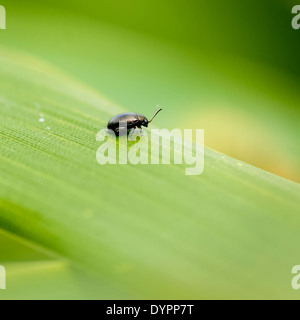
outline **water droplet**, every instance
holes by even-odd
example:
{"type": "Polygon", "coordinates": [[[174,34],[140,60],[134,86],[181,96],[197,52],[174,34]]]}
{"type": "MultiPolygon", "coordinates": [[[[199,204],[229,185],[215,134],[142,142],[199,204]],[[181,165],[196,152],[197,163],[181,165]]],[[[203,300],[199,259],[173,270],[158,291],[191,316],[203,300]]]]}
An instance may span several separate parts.
{"type": "Polygon", "coordinates": [[[45,122],[44,114],[42,113],[40,113],[39,123],[40,122],[45,122]]]}

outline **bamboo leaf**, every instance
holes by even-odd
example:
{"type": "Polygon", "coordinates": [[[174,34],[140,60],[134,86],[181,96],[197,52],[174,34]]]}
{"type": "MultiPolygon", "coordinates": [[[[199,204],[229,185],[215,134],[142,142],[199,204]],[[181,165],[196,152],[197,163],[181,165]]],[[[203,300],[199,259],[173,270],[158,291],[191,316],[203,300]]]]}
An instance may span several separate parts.
{"type": "Polygon", "coordinates": [[[183,166],[169,165],[127,166],[115,165],[100,166],[96,160],[96,152],[100,144],[96,140],[97,131],[105,127],[110,117],[122,109],[96,92],[33,57],[1,49],[0,62],[1,73],[0,78],[0,222],[1,228],[46,248],[68,262],[71,266],[97,277],[99,281],[99,288],[105,298],[105,291],[100,284],[103,279],[114,288],[116,297],[123,291],[122,297],[153,298],[296,298],[295,292],[290,287],[292,266],[299,263],[300,222],[299,185],[273,175],[209,149],[205,149],[205,173],[199,176],[185,176],[183,166]]]}

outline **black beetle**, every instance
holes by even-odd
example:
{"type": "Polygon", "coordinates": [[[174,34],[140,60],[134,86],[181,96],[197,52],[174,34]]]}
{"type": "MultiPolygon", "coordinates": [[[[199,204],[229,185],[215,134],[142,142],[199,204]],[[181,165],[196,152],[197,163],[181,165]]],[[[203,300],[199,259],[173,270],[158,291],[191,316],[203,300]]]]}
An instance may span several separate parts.
{"type": "Polygon", "coordinates": [[[112,130],[117,136],[122,135],[128,133],[131,129],[136,128],[141,128],[141,126],[148,127],[148,124],[152,122],[152,121],[156,116],[162,109],[159,109],[149,121],[148,120],[145,116],[139,114],[133,113],[125,113],[114,116],[108,123],[107,128],[108,129],[112,130]],[[125,131],[125,127],[120,127],[120,123],[122,126],[122,123],[127,123],[127,132],[125,131]]]}

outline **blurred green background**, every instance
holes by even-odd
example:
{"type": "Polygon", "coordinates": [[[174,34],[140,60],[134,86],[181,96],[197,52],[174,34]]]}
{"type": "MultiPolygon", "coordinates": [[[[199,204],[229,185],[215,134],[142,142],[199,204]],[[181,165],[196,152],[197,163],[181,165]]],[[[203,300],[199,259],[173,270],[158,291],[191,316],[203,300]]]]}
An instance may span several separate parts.
{"type": "Polygon", "coordinates": [[[150,116],[158,103],[166,109],[165,115],[157,119],[157,126],[171,128],[204,128],[206,132],[206,145],[268,171],[295,181],[300,180],[299,152],[299,89],[300,63],[298,58],[300,46],[300,33],[291,28],[291,8],[297,1],[274,0],[254,1],[177,1],[147,1],[102,1],[29,1],[3,1],[7,11],[7,31],[1,31],[1,44],[34,54],[58,66],[106,95],[129,111],[135,111],[150,116]]]}
{"type": "MultiPolygon", "coordinates": [[[[61,115],[66,132],[53,120],[58,133],[68,140],[68,134],[78,142],[82,134],[91,150],[78,148],[78,177],[69,167],[45,168],[45,177],[54,175],[53,186],[39,176],[23,175],[28,179],[20,182],[19,192],[11,196],[9,187],[2,192],[7,198],[1,198],[1,227],[15,234],[0,230],[0,263],[5,262],[10,282],[5,298],[54,298],[106,298],[189,297],[204,298],[269,297],[273,292],[277,298],[286,293],[294,298],[290,288],[290,268],[295,261],[299,220],[296,185],[267,175],[250,167],[236,169],[231,160],[215,158],[208,153],[208,173],[201,179],[185,180],[168,168],[161,181],[150,178],[160,176],[161,172],[146,168],[127,184],[123,182],[124,195],[114,201],[118,204],[125,202],[124,215],[109,205],[119,190],[115,183],[119,177],[131,177],[131,169],[95,168],[94,154],[95,132],[100,129],[98,120],[115,112],[112,106],[109,112],[90,110],[84,115],[84,105],[74,99],[74,112],[69,119],[70,100],[52,101],[47,90],[44,103],[50,118],[61,115]],[[100,282],[95,281],[91,273],[84,274],[84,258],[99,268],[100,282]],[[136,204],[148,203],[142,212],[132,212],[127,196],[135,196],[136,204]],[[21,197],[22,192],[29,196],[36,191],[40,198],[21,197]],[[69,263],[68,257],[80,260],[79,265],[69,263]],[[58,189],[64,182],[73,188],[58,189]],[[38,223],[29,228],[29,218],[38,223]],[[274,279],[279,270],[278,288],[274,279]],[[132,276],[137,278],[131,290],[132,276]],[[157,290],[163,280],[166,287],[157,290]],[[112,180],[111,185],[106,185],[104,179],[112,180]],[[93,245],[85,248],[84,240],[93,245]],[[137,244],[136,253],[129,250],[137,244]],[[213,277],[224,272],[227,276],[213,277]],[[61,182],[57,177],[66,174],[61,182]],[[90,172],[85,167],[86,163],[90,165],[90,172]],[[85,173],[91,180],[85,181],[85,173]],[[93,179],[88,175],[95,172],[93,179]],[[106,198],[100,198],[101,191],[106,198]]],[[[7,30],[0,30],[0,52],[5,57],[10,50],[40,58],[106,96],[125,111],[137,112],[150,117],[158,104],[165,109],[154,121],[159,128],[204,128],[206,146],[294,182],[300,182],[300,146],[299,142],[300,98],[300,31],[293,30],[291,9],[298,1],[272,0],[255,1],[143,0],[111,1],[105,0],[42,0],[7,0],[0,2],[7,10],[7,30]]],[[[14,92],[10,83],[19,83],[21,94],[15,99],[20,105],[20,114],[27,126],[37,121],[30,119],[32,107],[24,97],[27,91],[35,102],[34,92],[21,81],[7,78],[8,85],[1,84],[6,96],[12,99],[14,92]]],[[[7,170],[1,177],[12,177],[12,189],[17,187],[13,173],[7,170]]],[[[39,168],[43,166],[36,157],[32,161],[39,168]]],[[[71,145],[65,145],[71,156],[71,145]]],[[[6,163],[2,158],[0,165],[5,168],[6,163]]]]}

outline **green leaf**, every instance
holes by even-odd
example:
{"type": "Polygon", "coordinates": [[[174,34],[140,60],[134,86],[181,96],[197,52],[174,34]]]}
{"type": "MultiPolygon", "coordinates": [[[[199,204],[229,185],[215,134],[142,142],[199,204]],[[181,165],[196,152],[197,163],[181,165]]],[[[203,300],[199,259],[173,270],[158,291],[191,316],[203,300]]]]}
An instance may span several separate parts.
{"type": "MultiPolygon", "coordinates": [[[[0,79],[0,227],[45,249],[60,257],[56,270],[65,279],[66,264],[95,279],[95,297],[148,298],[193,298],[297,298],[290,285],[292,267],[299,263],[300,224],[299,185],[208,149],[205,150],[205,173],[199,176],[185,176],[184,166],[170,165],[112,165],[100,166],[96,160],[96,152],[100,144],[96,140],[97,131],[105,127],[110,117],[123,110],[97,93],[35,58],[1,48],[0,63],[1,72],[0,79]],[[103,287],[103,281],[109,284],[110,291],[103,287]]],[[[32,261],[33,271],[38,263],[42,274],[47,274],[55,262],[40,263],[32,261]]],[[[8,270],[13,280],[17,273],[8,270]]],[[[21,297],[15,284],[16,297],[21,297]]],[[[80,272],[75,277],[80,280],[80,272]]]]}

